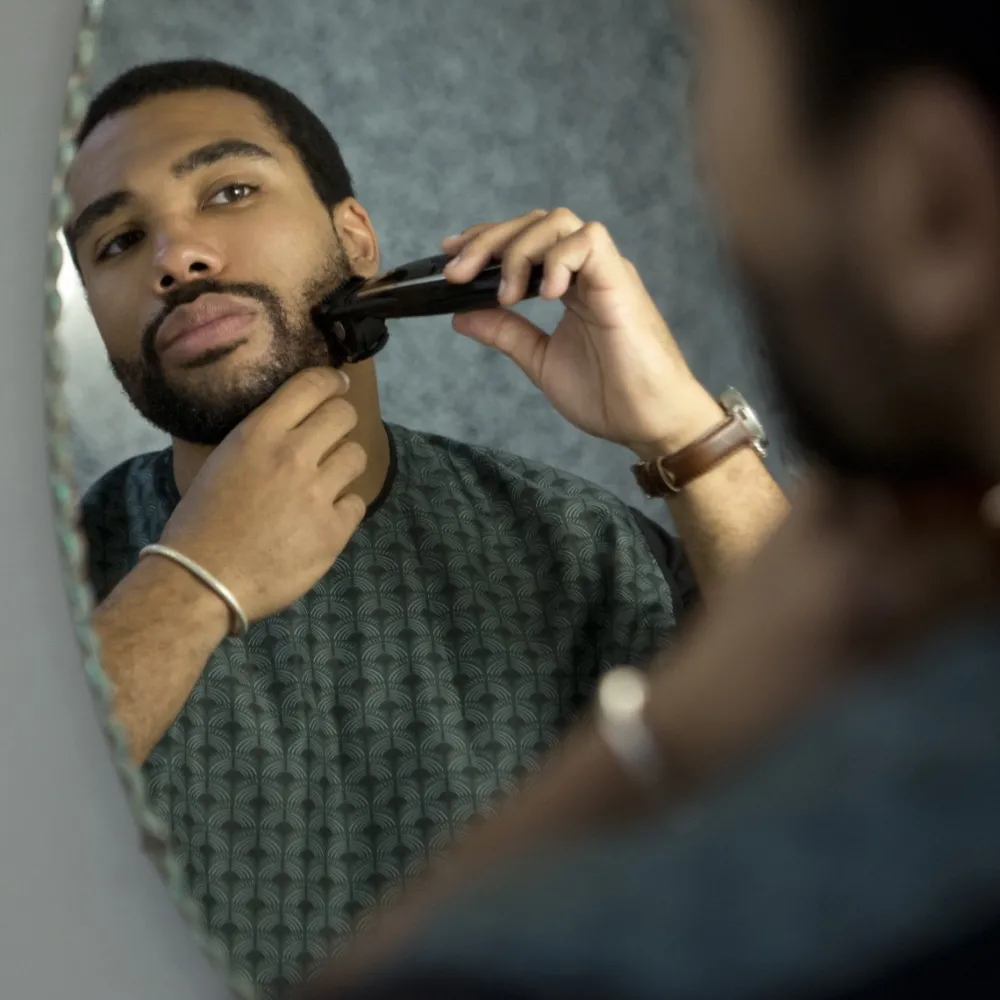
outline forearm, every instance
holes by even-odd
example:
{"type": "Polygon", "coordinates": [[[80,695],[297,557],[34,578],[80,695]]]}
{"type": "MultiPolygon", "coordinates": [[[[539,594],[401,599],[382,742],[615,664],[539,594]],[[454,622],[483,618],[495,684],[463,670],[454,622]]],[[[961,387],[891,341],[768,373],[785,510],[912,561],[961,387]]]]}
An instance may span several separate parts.
{"type": "Polygon", "coordinates": [[[722,580],[728,579],[745,566],[786,516],[788,505],[786,498],[757,455],[748,448],[733,455],[714,469],[689,484],[668,503],[675,526],[703,594],[710,594],[722,580]]]}
{"type": "MultiPolygon", "coordinates": [[[[735,453],[711,470],[689,483],[667,501],[678,534],[703,594],[714,592],[718,584],[743,568],[784,518],[789,507],[786,498],[760,458],[749,447],[735,453]]],[[[646,462],[679,451],[725,418],[723,409],[701,386],[695,385],[683,405],[676,404],[680,415],[676,427],[667,439],[635,450],[638,457],[646,462]]]]}
{"type": "MultiPolygon", "coordinates": [[[[575,727],[563,742],[546,760],[541,771],[528,780],[514,797],[501,805],[497,814],[468,831],[445,856],[432,865],[419,882],[409,886],[402,899],[359,936],[319,980],[315,994],[307,991],[302,1000],[331,995],[333,990],[346,988],[398,951],[428,916],[470,884],[520,857],[556,844],[565,845],[578,838],[640,822],[652,813],[653,799],[637,786],[597,734],[593,719],[588,718],[575,727]]],[[[676,807],[697,789],[708,774],[697,760],[683,760],[688,742],[699,743],[685,736],[689,716],[655,720],[658,727],[666,723],[666,730],[656,734],[669,755],[670,782],[658,804],[662,809],[676,807]]],[[[668,672],[698,670],[686,651],[678,654],[668,672]]],[[[695,726],[702,711],[691,712],[695,726]]]]}
{"type": "Polygon", "coordinates": [[[607,747],[599,738],[592,720],[588,719],[577,726],[547,759],[542,771],[528,779],[517,795],[502,805],[497,814],[468,832],[432,872],[423,890],[429,894],[447,890],[453,884],[464,884],[510,857],[533,850],[551,841],[562,843],[601,829],[630,823],[646,816],[651,803],[625,772],[607,747]]]}
{"type": "MultiPolygon", "coordinates": [[[[527,780],[515,796],[500,805],[497,814],[468,830],[404,895],[401,901],[381,916],[331,968],[324,983],[342,987],[393,953],[429,914],[463,888],[518,857],[603,831],[640,822],[657,810],[672,809],[682,804],[724,768],[726,757],[741,750],[728,739],[723,740],[724,752],[720,754],[711,742],[700,739],[697,729],[706,721],[705,687],[698,679],[703,673],[710,677],[730,663],[727,656],[714,669],[702,662],[703,628],[698,628],[673,654],[661,654],[651,667],[659,701],[671,702],[671,689],[678,692],[678,708],[650,714],[649,722],[666,761],[669,779],[656,801],[636,784],[598,735],[593,717],[585,718],[545,760],[541,771],[527,780]]],[[[708,691],[712,703],[718,699],[718,691],[708,691]]]]}
{"type": "Polygon", "coordinates": [[[763,653],[747,649],[740,683],[734,683],[729,638],[703,623],[672,651],[658,654],[649,667],[651,686],[647,721],[666,766],[666,784],[655,796],[640,788],[599,735],[592,715],[581,720],[512,798],[501,804],[495,815],[467,831],[413,890],[411,900],[400,908],[400,915],[424,909],[431,901],[514,856],[533,851],[550,842],[564,843],[575,838],[640,821],[654,812],[674,809],[699,793],[753,749],[760,746],[815,693],[812,680],[794,676],[799,657],[771,642],[763,653]]]}
{"type": "Polygon", "coordinates": [[[116,716],[125,729],[131,754],[138,764],[144,760],[178,714],[210,656],[228,632],[228,610],[221,600],[182,568],[158,557],[144,559],[127,575],[95,611],[93,625],[101,645],[102,666],[113,685],[116,716]]]}
{"type": "MultiPolygon", "coordinates": [[[[648,801],[638,793],[606,746],[598,738],[591,722],[582,723],[546,761],[543,770],[527,782],[514,798],[502,804],[497,814],[467,831],[445,856],[435,862],[417,883],[410,884],[401,900],[381,915],[319,979],[316,996],[327,996],[326,989],[344,988],[392,954],[433,911],[465,886],[508,861],[553,843],[564,843],[592,832],[642,819],[649,807],[648,801]]],[[[311,1000],[313,994],[307,990],[302,1000],[311,1000]]]]}
{"type": "Polygon", "coordinates": [[[677,809],[748,761],[828,690],[823,675],[804,669],[798,642],[771,642],[754,649],[742,641],[734,645],[743,651],[738,671],[734,672],[731,630],[699,626],[670,654],[661,654],[650,670],[652,688],[647,719],[665,764],[665,783],[655,800],[639,788],[598,735],[592,718],[584,720],[546,760],[542,770],[492,817],[470,831],[368,931],[361,935],[321,981],[331,987],[347,985],[394,953],[427,916],[463,888],[518,857],[616,828],[636,824],[653,814],[677,809]]]}

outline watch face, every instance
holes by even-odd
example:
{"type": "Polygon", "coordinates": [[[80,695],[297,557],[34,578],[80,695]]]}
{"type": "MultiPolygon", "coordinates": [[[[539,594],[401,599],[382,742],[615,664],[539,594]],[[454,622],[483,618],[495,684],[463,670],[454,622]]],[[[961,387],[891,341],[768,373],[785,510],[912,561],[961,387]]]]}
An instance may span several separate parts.
{"type": "Polygon", "coordinates": [[[764,427],[754,410],[740,392],[730,387],[719,399],[720,404],[726,412],[740,420],[747,428],[754,440],[754,448],[761,457],[765,455],[769,444],[764,427]]]}

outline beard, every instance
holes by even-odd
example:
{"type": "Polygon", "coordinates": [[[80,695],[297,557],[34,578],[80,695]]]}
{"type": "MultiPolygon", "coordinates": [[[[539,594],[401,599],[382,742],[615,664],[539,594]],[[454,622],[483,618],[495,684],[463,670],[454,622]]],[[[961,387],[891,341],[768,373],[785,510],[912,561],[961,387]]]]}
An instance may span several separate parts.
{"type": "Polygon", "coordinates": [[[955,436],[949,432],[948,415],[953,412],[932,364],[922,364],[902,334],[885,315],[875,296],[843,255],[833,255],[808,276],[801,276],[792,295],[761,275],[746,260],[734,259],[737,281],[742,290],[773,390],[778,413],[804,457],[846,479],[879,481],[903,490],[968,480],[976,475],[955,436]]]}
{"type": "MultiPolygon", "coordinates": [[[[154,426],[177,440],[213,447],[219,445],[235,427],[272,396],[275,391],[291,377],[307,368],[331,364],[326,341],[310,319],[308,305],[352,275],[352,269],[345,250],[338,240],[316,275],[303,287],[301,316],[292,318],[273,289],[260,283],[232,283],[208,279],[192,281],[165,295],[163,309],[143,332],[140,355],[137,359],[109,358],[111,368],[136,411],[154,426]],[[207,293],[220,293],[250,298],[262,305],[273,335],[267,357],[249,370],[216,381],[202,380],[202,385],[180,383],[167,377],[155,348],[156,333],[173,310],[207,293]]],[[[239,349],[238,343],[210,351],[182,367],[188,372],[209,366],[239,349]]]]}

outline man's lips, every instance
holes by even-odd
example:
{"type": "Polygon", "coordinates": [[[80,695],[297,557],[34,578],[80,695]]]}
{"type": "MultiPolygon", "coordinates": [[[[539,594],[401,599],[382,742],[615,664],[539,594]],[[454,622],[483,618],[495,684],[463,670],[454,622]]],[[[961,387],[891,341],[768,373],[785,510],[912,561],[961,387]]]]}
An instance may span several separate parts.
{"type": "Polygon", "coordinates": [[[188,359],[214,347],[224,346],[241,335],[256,314],[256,310],[236,297],[212,293],[206,293],[193,302],[175,309],[163,324],[157,334],[155,345],[159,354],[180,360],[182,354],[188,359]]]}

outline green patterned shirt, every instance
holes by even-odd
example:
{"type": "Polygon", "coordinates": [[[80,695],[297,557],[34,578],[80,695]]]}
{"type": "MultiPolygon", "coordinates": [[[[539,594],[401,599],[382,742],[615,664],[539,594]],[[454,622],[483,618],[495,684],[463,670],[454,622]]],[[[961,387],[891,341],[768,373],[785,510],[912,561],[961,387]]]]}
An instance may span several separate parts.
{"type": "MultiPolygon", "coordinates": [[[[601,670],[619,662],[639,663],[671,635],[683,588],[652,554],[656,534],[622,502],[580,479],[528,461],[391,426],[393,460],[387,485],[345,550],[318,585],[282,613],[253,625],[245,638],[227,638],[212,655],[184,707],[144,766],[151,807],[165,820],[209,929],[227,948],[234,966],[270,996],[305,975],[356,926],[358,916],[404,884],[469,821],[511,791],[585,703],[601,670]]],[[[99,601],[135,566],[140,548],[158,540],[178,500],[170,449],[132,459],[108,473],[86,493],[82,507],[94,588],[99,601]]]]}

